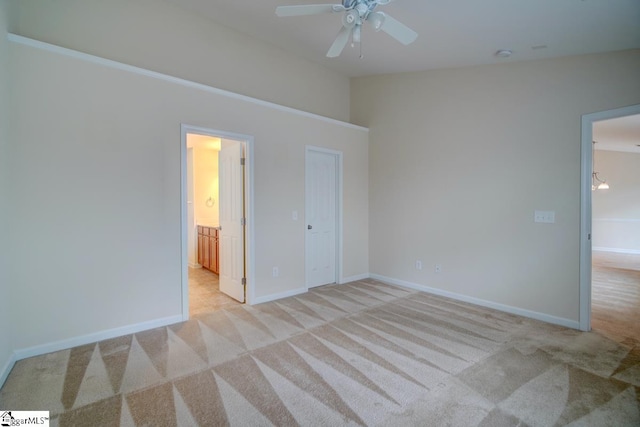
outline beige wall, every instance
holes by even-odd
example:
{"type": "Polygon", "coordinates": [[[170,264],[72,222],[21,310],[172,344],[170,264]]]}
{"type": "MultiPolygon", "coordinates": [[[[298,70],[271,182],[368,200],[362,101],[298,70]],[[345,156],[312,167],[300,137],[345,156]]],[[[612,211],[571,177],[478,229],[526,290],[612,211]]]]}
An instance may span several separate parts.
{"type": "Polygon", "coordinates": [[[370,266],[373,274],[486,302],[561,323],[576,326],[579,314],[579,252],[581,115],[640,103],[640,50],[615,53],[557,59],[352,79],[352,120],[370,128],[370,266]],[[541,224],[532,222],[536,209],[556,211],[556,224],[541,224]],[[414,269],[417,258],[425,263],[422,271],[414,269]],[[442,273],[434,273],[434,264],[442,264],[442,273]]]}
{"type": "Polygon", "coordinates": [[[117,331],[175,320],[181,313],[180,156],[181,124],[254,136],[254,169],[255,275],[248,280],[254,283],[256,299],[304,290],[304,214],[298,222],[291,219],[291,210],[304,213],[304,157],[306,144],[341,150],[344,154],[344,250],[344,277],[368,273],[368,195],[367,191],[368,133],[362,129],[263,106],[21,45],[11,42],[12,113],[11,180],[15,189],[16,231],[11,242],[15,263],[15,278],[12,288],[18,301],[29,301],[30,315],[15,317],[10,326],[16,330],[15,348],[23,355],[53,348],[52,344],[68,346],[113,330],[117,331]],[[280,265],[280,278],[271,278],[271,267],[280,265]]]}
{"type": "Polygon", "coordinates": [[[0,386],[3,382],[6,371],[12,357],[13,341],[13,330],[10,326],[13,313],[8,308],[15,304],[11,290],[13,281],[9,270],[11,263],[9,259],[10,251],[8,233],[11,228],[9,213],[11,207],[9,203],[9,176],[7,172],[9,163],[8,155],[9,139],[7,128],[9,124],[8,119],[9,110],[8,91],[8,44],[6,38],[8,0],[0,0],[0,236],[4,236],[0,241],[0,300],[2,304],[0,315],[0,386]]]}
{"type": "Polygon", "coordinates": [[[16,1],[10,30],[17,34],[110,59],[202,83],[223,89],[345,121],[349,120],[349,79],[309,61],[296,57],[270,45],[181,9],[174,4],[158,0],[38,0],[34,1],[16,1]]]}
{"type": "Polygon", "coordinates": [[[594,154],[595,168],[599,173],[599,177],[606,179],[610,186],[610,190],[599,190],[592,193],[593,214],[592,219],[593,248],[596,249],[621,252],[640,253],[640,154],[634,153],[596,150],[594,154]]]}
{"type": "Polygon", "coordinates": [[[209,148],[201,147],[194,147],[194,202],[195,219],[197,224],[215,226],[219,226],[219,187],[218,164],[218,151],[209,148]],[[210,206],[206,204],[210,197],[213,204],[210,206]]]}

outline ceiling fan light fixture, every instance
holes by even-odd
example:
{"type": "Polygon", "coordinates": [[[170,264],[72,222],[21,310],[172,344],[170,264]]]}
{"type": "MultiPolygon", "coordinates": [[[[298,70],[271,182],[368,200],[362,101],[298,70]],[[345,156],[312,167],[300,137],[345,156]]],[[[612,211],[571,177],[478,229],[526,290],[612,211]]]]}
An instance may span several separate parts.
{"type": "Polygon", "coordinates": [[[599,174],[595,169],[595,145],[598,141],[592,141],[592,191],[599,190],[607,190],[611,187],[607,184],[606,179],[600,179],[599,174]]]}
{"type": "Polygon", "coordinates": [[[361,41],[361,26],[356,26],[353,30],[352,38],[352,42],[355,43],[360,43],[361,41]]]}
{"type": "Polygon", "coordinates": [[[382,12],[373,12],[371,13],[370,13],[367,19],[371,24],[375,32],[376,31],[377,32],[381,30],[385,20],[386,15],[382,12]]]}
{"type": "Polygon", "coordinates": [[[358,13],[353,10],[349,11],[343,15],[342,22],[344,27],[348,28],[352,28],[357,24],[359,17],[358,13]]]}

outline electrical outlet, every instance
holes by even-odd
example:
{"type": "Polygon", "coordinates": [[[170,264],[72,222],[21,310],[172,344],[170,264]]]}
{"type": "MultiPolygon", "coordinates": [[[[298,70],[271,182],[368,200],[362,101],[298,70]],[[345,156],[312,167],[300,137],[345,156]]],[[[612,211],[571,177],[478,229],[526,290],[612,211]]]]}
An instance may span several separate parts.
{"type": "Polygon", "coordinates": [[[422,270],[423,266],[423,265],[422,261],[418,260],[416,260],[415,265],[416,270],[422,270]]]}
{"type": "Polygon", "coordinates": [[[297,221],[298,219],[298,212],[299,211],[295,210],[293,211],[292,212],[292,220],[297,221]]]}
{"type": "Polygon", "coordinates": [[[272,272],[272,277],[277,278],[275,277],[279,277],[279,268],[277,267],[273,267],[272,272]]]}
{"type": "Polygon", "coordinates": [[[435,267],[435,273],[441,273],[442,271],[442,266],[440,264],[436,264],[435,267]]]}

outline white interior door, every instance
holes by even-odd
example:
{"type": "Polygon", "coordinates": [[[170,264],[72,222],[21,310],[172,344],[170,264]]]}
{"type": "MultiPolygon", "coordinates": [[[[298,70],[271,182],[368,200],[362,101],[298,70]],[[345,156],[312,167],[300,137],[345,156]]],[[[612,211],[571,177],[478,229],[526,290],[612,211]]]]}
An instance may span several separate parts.
{"type": "Polygon", "coordinates": [[[307,150],[305,164],[305,216],[307,223],[305,257],[306,280],[308,288],[319,286],[336,282],[336,223],[337,211],[336,206],[337,156],[333,154],[319,151],[307,150]]]}
{"type": "Polygon", "coordinates": [[[190,269],[200,267],[198,263],[198,257],[197,232],[195,216],[195,211],[193,202],[194,198],[194,178],[193,174],[194,168],[194,151],[193,147],[187,147],[187,172],[186,176],[187,184],[187,243],[188,241],[187,252],[188,261],[190,269]]]}
{"type": "Polygon", "coordinates": [[[245,286],[243,282],[245,269],[244,252],[244,187],[243,144],[237,141],[223,139],[221,143],[221,150],[219,154],[219,193],[220,223],[221,229],[219,233],[219,278],[220,290],[240,302],[245,302],[245,286]]]}

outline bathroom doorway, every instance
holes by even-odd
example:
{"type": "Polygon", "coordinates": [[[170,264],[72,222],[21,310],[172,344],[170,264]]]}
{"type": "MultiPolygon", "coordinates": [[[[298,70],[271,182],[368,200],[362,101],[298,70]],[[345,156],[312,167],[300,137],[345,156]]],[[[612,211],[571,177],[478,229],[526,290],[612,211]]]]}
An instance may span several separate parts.
{"type": "Polygon", "coordinates": [[[244,136],[183,125],[182,130],[182,219],[183,237],[182,260],[182,282],[183,316],[185,320],[192,316],[230,307],[246,301],[250,270],[248,261],[249,247],[249,213],[251,193],[249,189],[251,172],[246,164],[251,146],[251,139],[244,136]]]}

